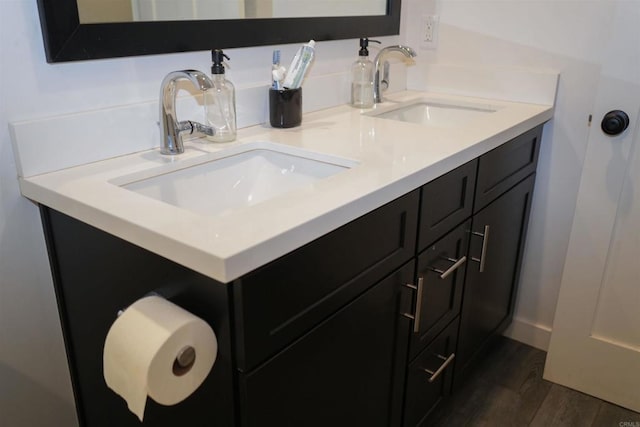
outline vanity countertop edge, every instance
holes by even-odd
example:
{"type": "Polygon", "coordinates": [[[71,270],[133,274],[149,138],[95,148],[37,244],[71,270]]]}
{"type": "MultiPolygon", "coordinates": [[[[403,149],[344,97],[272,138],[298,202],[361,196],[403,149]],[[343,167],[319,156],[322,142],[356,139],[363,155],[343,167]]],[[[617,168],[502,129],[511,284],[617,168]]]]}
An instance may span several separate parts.
{"type": "Polygon", "coordinates": [[[441,102],[490,104],[496,110],[488,120],[478,120],[458,128],[439,128],[373,117],[346,105],[305,114],[302,126],[289,129],[275,129],[262,125],[240,129],[235,143],[207,144],[194,140],[187,143],[185,153],[170,160],[159,154],[159,149],[129,154],[84,165],[19,179],[22,194],[28,198],[169,259],[223,283],[227,283],[310,242],[464,164],[534,127],[552,119],[554,106],[483,99],[426,92],[406,91],[392,95],[389,103],[380,104],[380,108],[418,98],[441,102]],[[168,163],[180,168],[180,163],[205,161],[220,150],[262,142],[273,143],[324,155],[347,159],[356,164],[347,170],[264,202],[220,216],[210,216],[194,213],[138,194],[114,184],[118,177],[150,170],[168,163]]]}

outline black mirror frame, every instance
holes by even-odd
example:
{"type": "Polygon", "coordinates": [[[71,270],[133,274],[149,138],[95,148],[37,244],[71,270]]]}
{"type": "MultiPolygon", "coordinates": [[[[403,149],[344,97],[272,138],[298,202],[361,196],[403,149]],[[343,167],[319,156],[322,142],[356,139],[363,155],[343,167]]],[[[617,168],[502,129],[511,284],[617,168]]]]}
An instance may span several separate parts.
{"type": "Polygon", "coordinates": [[[399,35],[401,0],[387,0],[387,14],[378,16],[254,19],[172,21],[90,24],[80,24],[76,0],[38,0],[38,7],[47,61],[49,63],[203,50],[215,48],[233,48],[294,43],[314,39],[319,41],[390,35],[399,35]]]}

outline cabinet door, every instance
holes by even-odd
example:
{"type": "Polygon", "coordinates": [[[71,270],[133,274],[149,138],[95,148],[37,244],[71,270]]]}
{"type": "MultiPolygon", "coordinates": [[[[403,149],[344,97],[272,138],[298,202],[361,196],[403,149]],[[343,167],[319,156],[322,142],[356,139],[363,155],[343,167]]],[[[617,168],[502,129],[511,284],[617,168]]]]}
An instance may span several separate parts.
{"type": "Polygon", "coordinates": [[[410,260],[415,255],[419,194],[416,190],[393,201],[290,253],[236,280],[232,288],[234,304],[237,366],[242,372],[248,372],[268,358],[272,356],[380,280],[410,260]]]}
{"type": "Polygon", "coordinates": [[[410,351],[410,358],[414,357],[422,348],[433,340],[437,334],[459,314],[461,304],[467,258],[468,239],[472,221],[467,221],[426,249],[419,255],[418,262],[416,288],[416,301],[410,351]]]}
{"type": "Polygon", "coordinates": [[[455,360],[456,339],[458,324],[457,318],[409,365],[407,373],[407,391],[405,404],[404,427],[428,426],[428,416],[443,399],[450,394],[452,382],[452,370],[455,360]]]}
{"type": "Polygon", "coordinates": [[[240,396],[242,425],[246,427],[279,426],[381,426],[398,425],[401,402],[407,343],[410,321],[401,315],[405,310],[403,284],[412,279],[414,265],[413,261],[380,282],[273,357],[248,374],[240,374],[240,396]]]}
{"type": "Polygon", "coordinates": [[[456,368],[456,383],[463,379],[465,371],[471,366],[474,359],[491,339],[501,333],[511,321],[525,239],[535,175],[531,175],[474,216],[469,253],[471,262],[467,268],[467,276],[463,299],[456,368]]]}

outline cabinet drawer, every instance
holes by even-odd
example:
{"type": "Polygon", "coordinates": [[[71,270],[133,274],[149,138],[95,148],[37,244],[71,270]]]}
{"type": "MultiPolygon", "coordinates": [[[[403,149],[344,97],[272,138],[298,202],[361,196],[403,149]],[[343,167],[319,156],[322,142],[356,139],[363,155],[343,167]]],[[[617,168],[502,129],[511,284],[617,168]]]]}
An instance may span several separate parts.
{"type": "Polygon", "coordinates": [[[479,161],[474,208],[474,212],[478,211],[536,170],[542,133],[542,126],[538,126],[487,153],[480,157],[479,161]]]}
{"type": "Polygon", "coordinates": [[[416,301],[414,316],[413,332],[411,338],[410,358],[414,357],[421,349],[435,338],[438,333],[460,313],[467,259],[467,253],[471,220],[467,220],[440,240],[423,251],[418,258],[416,301]]]}
{"type": "Polygon", "coordinates": [[[233,290],[238,370],[247,371],[288,344],[412,257],[415,250],[419,191],[416,190],[366,215],[255,271],[234,282],[233,290]]]}
{"type": "Polygon", "coordinates": [[[450,394],[452,383],[452,375],[455,358],[456,337],[458,326],[457,318],[409,365],[407,375],[404,427],[426,426],[428,416],[443,399],[450,394]]]}
{"type": "Polygon", "coordinates": [[[471,215],[475,184],[477,165],[477,160],[473,160],[436,179],[425,185],[422,189],[419,234],[419,248],[422,249],[444,235],[471,215]]]}
{"type": "Polygon", "coordinates": [[[402,285],[411,279],[415,265],[411,262],[387,277],[250,373],[239,375],[242,427],[280,426],[375,426],[386,427],[397,424],[395,404],[400,404],[406,357],[406,334],[409,328],[409,320],[400,315],[402,309],[401,293],[402,285]]]}

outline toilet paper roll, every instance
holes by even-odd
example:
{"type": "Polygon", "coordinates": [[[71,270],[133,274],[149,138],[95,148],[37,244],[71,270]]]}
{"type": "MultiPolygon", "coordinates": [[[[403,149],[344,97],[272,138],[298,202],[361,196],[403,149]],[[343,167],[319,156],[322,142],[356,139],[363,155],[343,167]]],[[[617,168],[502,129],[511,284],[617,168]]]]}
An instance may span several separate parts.
{"type": "Polygon", "coordinates": [[[209,373],[215,361],[217,353],[217,342],[215,334],[209,325],[203,320],[172,303],[158,296],[149,296],[138,300],[126,309],[113,323],[106,337],[103,354],[103,375],[109,388],[126,400],[129,410],[143,420],[147,396],[163,405],[173,405],[182,401],[192,394],[203,382],[209,373]]]}

